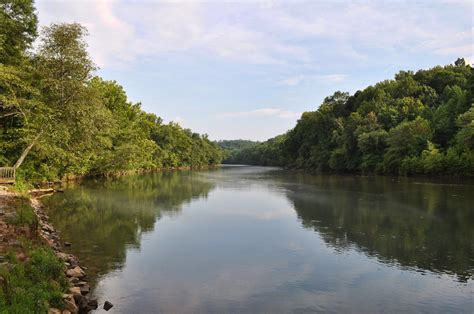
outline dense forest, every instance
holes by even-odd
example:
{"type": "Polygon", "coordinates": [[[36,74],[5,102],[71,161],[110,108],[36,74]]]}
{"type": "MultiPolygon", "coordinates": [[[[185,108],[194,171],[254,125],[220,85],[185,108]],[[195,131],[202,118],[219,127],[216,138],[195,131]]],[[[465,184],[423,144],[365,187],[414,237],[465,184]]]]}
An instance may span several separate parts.
{"type": "Polygon", "coordinates": [[[95,75],[97,68],[88,54],[85,39],[88,30],[78,24],[54,24],[43,28],[38,36],[36,12],[32,1],[1,1],[0,9],[0,166],[17,166],[18,176],[33,181],[50,181],[73,175],[98,175],[141,169],[188,167],[200,167],[219,163],[225,156],[225,162],[282,166],[290,168],[345,173],[474,175],[474,76],[472,67],[460,58],[453,65],[439,66],[426,70],[398,72],[393,80],[386,80],[350,95],[339,91],[326,98],[317,110],[303,113],[294,129],[262,143],[243,140],[212,142],[204,135],[200,135],[173,123],[164,124],[160,117],[143,111],[138,103],[129,102],[124,90],[117,82],[105,80],[95,75]]]}
{"type": "Polygon", "coordinates": [[[216,142],[222,149],[224,153],[223,158],[223,163],[228,164],[239,164],[242,158],[240,156],[241,152],[253,149],[259,142],[255,141],[238,139],[239,140],[221,140],[216,142]]]}
{"type": "Polygon", "coordinates": [[[326,98],[316,111],[303,113],[296,126],[286,133],[251,147],[232,152],[232,156],[227,159],[237,163],[280,166],[325,172],[417,175],[421,174],[434,175],[474,176],[474,77],[473,68],[460,58],[453,65],[439,66],[427,70],[411,71],[400,71],[393,80],[386,80],[358,91],[353,95],[339,91],[326,98]]]}
{"type": "Polygon", "coordinates": [[[186,167],[199,167],[220,163],[222,156],[222,150],[205,135],[200,135],[173,123],[164,124],[161,118],[153,114],[144,112],[138,103],[130,103],[122,87],[116,81],[107,81],[95,75],[97,68],[88,54],[85,39],[88,30],[78,24],[54,24],[43,28],[38,36],[37,26],[38,22],[33,1],[0,1],[0,166],[18,166],[17,175],[28,180],[37,181],[54,180],[73,175],[95,175],[142,169],[186,167]],[[34,51],[31,45],[36,42],[34,51]]]}

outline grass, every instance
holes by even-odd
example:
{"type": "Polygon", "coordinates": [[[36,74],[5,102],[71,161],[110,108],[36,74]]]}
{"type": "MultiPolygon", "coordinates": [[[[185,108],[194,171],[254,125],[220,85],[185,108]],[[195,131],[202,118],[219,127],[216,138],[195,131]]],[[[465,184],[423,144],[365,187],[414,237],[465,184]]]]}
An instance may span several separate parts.
{"type": "Polygon", "coordinates": [[[65,306],[62,298],[63,292],[67,290],[69,283],[64,273],[64,263],[60,261],[51,249],[40,242],[37,236],[38,218],[26,198],[18,198],[14,204],[16,215],[7,220],[10,225],[21,227],[28,226],[28,228],[17,228],[24,231],[15,234],[21,244],[20,249],[12,247],[0,263],[0,314],[47,313],[49,307],[53,307],[61,309],[65,306]]]}
{"type": "Polygon", "coordinates": [[[7,220],[9,224],[17,226],[23,226],[28,225],[31,235],[36,235],[36,231],[39,225],[38,217],[36,215],[27,198],[19,198],[15,204],[16,211],[16,215],[7,220]]]}
{"type": "Polygon", "coordinates": [[[24,196],[28,196],[28,192],[32,187],[33,186],[24,179],[20,177],[17,177],[16,180],[15,184],[9,188],[12,190],[12,191],[24,196]]]}
{"type": "Polygon", "coordinates": [[[6,257],[7,262],[0,266],[0,314],[13,313],[46,313],[49,307],[55,307],[61,309],[64,307],[62,297],[63,293],[68,287],[68,282],[64,274],[64,265],[54,254],[49,248],[37,247],[29,250],[27,254],[29,258],[23,262],[18,260],[15,254],[10,253],[6,257]]]}

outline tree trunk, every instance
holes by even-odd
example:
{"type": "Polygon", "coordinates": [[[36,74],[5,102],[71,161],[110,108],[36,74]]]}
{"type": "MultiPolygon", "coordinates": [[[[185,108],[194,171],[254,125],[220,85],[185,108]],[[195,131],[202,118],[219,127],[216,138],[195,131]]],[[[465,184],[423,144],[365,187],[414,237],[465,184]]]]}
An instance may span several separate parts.
{"type": "Polygon", "coordinates": [[[14,166],[15,169],[19,168],[22,163],[32,148],[36,143],[40,136],[41,136],[42,132],[41,133],[37,135],[31,143],[23,152],[20,157],[17,161],[14,166]]]}

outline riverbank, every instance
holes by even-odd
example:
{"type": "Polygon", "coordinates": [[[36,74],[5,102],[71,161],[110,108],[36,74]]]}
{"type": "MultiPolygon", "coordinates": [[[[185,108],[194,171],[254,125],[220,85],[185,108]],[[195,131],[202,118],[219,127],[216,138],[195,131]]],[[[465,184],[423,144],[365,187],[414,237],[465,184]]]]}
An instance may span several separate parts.
{"type": "Polygon", "coordinates": [[[40,201],[41,197],[56,191],[52,189],[33,190],[26,194],[17,193],[0,186],[0,251],[0,313],[21,312],[42,312],[67,314],[72,313],[86,313],[98,307],[97,301],[88,297],[91,288],[85,280],[87,267],[80,267],[77,257],[64,251],[62,246],[69,247],[70,243],[61,243],[59,234],[48,221],[49,217],[45,213],[44,208],[40,201]]]}
{"type": "Polygon", "coordinates": [[[161,168],[143,169],[139,169],[123,171],[117,171],[101,173],[91,173],[82,175],[70,174],[66,175],[59,180],[51,181],[37,182],[33,184],[30,184],[30,186],[34,186],[38,188],[30,191],[40,191],[53,190],[58,191],[51,187],[60,187],[69,182],[79,182],[83,180],[91,179],[104,178],[116,178],[120,177],[133,175],[138,174],[145,174],[157,172],[184,171],[182,170],[205,170],[221,168],[222,164],[209,164],[211,165],[197,167],[185,166],[175,167],[161,168]]]}

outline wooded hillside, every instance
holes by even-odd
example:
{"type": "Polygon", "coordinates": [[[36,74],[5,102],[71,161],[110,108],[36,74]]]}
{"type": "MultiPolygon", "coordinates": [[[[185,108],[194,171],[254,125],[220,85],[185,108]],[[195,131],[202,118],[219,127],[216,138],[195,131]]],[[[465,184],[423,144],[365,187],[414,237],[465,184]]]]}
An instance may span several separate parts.
{"type": "Polygon", "coordinates": [[[410,71],[401,71],[391,80],[386,80],[358,91],[353,95],[339,91],[326,98],[317,110],[303,113],[296,126],[286,133],[247,149],[234,153],[241,163],[261,165],[274,165],[300,169],[309,169],[325,172],[352,173],[415,174],[468,176],[474,176],[474,81],[473,68],[462,59],[458,59],[454,65],[438,66],[428,70],[410,71]]]}
{"type": "Polygon", "coordinates": [[[117,82],[105,80],[95,75],[96,67],[88,53],[85,39],[88,30],[78,24],[54,24],[42,29],[38,38],[37,21],[33,1],[0,1],[0,166],[19,166],[17,173],[20,177],[35,181],[56,180],[68,175],[102,174],[141,169],[185,167],[200,167],[219,163],[222,157],[222,150],[205,135],[199,135],[174,123],[164,124],[160,117],[142,110],[139,103],[133,103],[128,100],[125,91],[117,82]],[[32,43],[38,39],[38,47],[32,51],[32,43]],[[21,160],[22,153],[25,158],[22,165],[21,160]]]}

